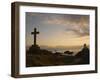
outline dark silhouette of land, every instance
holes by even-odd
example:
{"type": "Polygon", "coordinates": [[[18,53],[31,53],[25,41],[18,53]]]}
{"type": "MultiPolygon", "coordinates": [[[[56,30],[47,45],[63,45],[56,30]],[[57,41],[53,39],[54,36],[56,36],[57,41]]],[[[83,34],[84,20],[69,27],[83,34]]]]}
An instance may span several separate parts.
{"type": "Polygon", "coordinates": [[[26,51],[26,65],[27,67],[42,66],[49,66],[64,65],[70,65],[85,64],[89,64],[89,49],[86,45],[85,43],[81,51],[79,51],[75,56],[71,55],[75,53],[74,52],[66,51],[63,53],[57,52],[53,53],[50,51],[44,49],[40,49],[40,48],[37,44],[36,46],[32,45],[29,49],[30,50],[26,51]],[[68,55],[63,55],[66,54],[68,55]]]}
{"type": "Polygon", "coordinates": [[[79,64],[77,65],[82,64],[89,64],[90,60],[89,62],[89,49],[86,44],[84,44],[82,50],[81,48],[81,52],[80,50],[75,56],[73,56],[74,52],[68,51],[63,52],[65,53],[58,52],[54,52],[54,53],[51,51],[49,51],[45,49],[41,49],[36,43],[36,34],[39,34],[39,32],[37,32],[36,28],[34,28],[34,32],[31,33],[34,34],[34,44],[31,46],[30,46],[29,50],[26,50],[26,67],[30,67],[41,66],[49,66],[64,65],[75,65],[79,64]]]}

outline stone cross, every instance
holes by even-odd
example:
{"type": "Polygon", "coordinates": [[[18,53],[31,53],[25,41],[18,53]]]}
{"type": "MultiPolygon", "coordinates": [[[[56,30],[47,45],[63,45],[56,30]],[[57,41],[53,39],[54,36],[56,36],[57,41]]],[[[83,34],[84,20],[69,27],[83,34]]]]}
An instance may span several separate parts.
{"type": "Polygon", "coordinates": [[[36,28],[34,28],[34,32],[31,32],[32,35],[34,35],[34,46],[36,46],[36,42],[37,34],[39,34],[39,33],[36,28]]]}

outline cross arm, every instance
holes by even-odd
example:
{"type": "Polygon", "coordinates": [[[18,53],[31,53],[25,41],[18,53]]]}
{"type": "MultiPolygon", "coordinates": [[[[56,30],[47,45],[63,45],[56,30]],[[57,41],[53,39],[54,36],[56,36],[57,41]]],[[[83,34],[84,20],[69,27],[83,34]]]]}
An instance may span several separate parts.
{"type": "Polygon", "coordinates": [[[31,32],[31,34],[39,34],[39,32],[31,32]]]}

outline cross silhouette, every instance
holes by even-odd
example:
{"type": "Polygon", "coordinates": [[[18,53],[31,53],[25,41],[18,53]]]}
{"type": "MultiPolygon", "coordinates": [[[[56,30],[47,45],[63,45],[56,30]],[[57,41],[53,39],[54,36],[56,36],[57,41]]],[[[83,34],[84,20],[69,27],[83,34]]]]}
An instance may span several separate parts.
{"type": "Polygon", "coordinates": [[[34,32],[31,32],[32,35],[34,35],[34,46],[36,46],[36,38],[38,33],[39,35],[39,33],[36,28],[34,28],[34,32]]]}

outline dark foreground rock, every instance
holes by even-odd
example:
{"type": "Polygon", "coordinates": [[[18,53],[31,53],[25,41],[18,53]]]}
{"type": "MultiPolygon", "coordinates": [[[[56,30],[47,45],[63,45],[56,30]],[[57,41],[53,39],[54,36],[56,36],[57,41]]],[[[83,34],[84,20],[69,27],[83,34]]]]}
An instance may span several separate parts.
{"type": "Polygon", "coordinates": [[[40,47],[38,46],[33,46],[33,44],[27,52],[26,50],[26,67],[30,67],[41,66],[49,66],[64,65],[70,65],[85,64],[89,64],[89,49],[86,47],[85,47],[74,56],[73,56],[68,53],[72,53],[71,54],[74,52],[66,51],[63,53],[57,52],[53,53],[50,51],[44,49],[40,49],[40,47]],[[64,54],[68,54],[70,55],[62,55],[64,54]]]}

